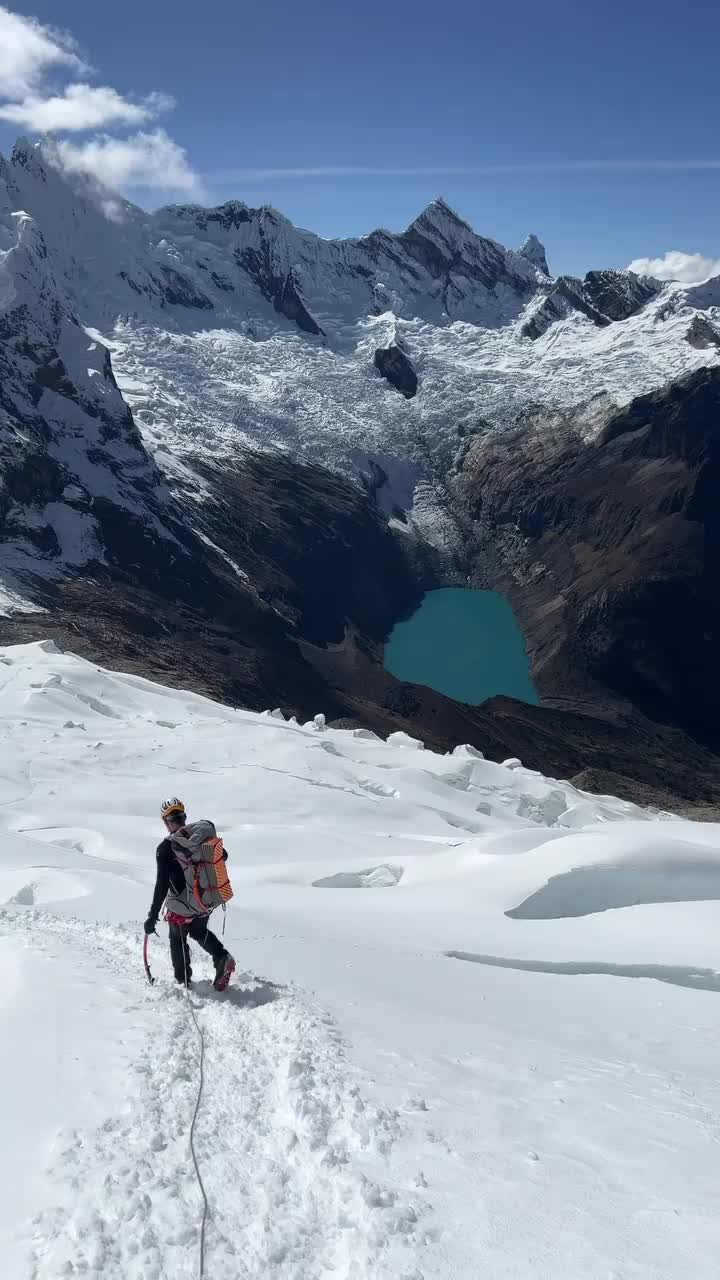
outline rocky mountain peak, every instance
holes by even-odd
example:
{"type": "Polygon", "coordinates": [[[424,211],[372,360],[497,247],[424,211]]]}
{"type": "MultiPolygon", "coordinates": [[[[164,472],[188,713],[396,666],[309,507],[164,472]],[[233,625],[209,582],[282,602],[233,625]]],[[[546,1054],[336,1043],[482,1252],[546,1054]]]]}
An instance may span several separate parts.
{"type": "Polygon", "coordinates": [[[648,276],[638,276],[631,272],[611,269],[589,271],[583,280],[582,288],[586,299],[604,315],[612,321],[623,320],[636,313],[661,291],[661,283],[648,276]]]}
{"type": "Polygon", "coordinates": [[[41,143],[31,143],[26,136],[18,138],[12,151],[10,163],[11,167],[23,169],[30,175],[43,181],[47,181],[47,175],[41,143]]]}
{"type": "Polygon", "coordinates": [[[546,275],[550,275],[547,260],[545,247],[536,235],[531,233],[526,238],[518,251],[520,255],[546,275]]]}
{"type": "Polygon", "coordinates": [[[474,235],[473,229],[468,225],[442,197],[438,197],[430,203],[410,225],[409,230],[433,228],[445,234],[452,233],[459,233],[474,235]]]}

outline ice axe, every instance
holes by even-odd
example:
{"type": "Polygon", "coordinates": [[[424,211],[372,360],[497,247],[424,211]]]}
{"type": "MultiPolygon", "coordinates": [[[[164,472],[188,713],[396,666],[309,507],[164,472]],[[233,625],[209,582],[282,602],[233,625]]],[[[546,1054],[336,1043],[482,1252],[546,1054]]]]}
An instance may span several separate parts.
{"type": "Polygon", "coordinates": [[[155,979],[151,973],[148,958],[148,950],[149,936],[145,933],[143,945],[143,959],[146,976],[150,985],[154,985],[155,979]]]}

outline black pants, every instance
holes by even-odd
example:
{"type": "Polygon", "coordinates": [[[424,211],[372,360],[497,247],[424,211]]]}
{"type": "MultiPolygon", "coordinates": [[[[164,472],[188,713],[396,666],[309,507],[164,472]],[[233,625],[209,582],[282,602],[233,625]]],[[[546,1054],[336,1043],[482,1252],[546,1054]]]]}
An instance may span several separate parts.
{"type": "Polygon", "coordinates": [[[190,979],[192,975],[188,937],[197,942],[212,958],[215,963],[224,959],[227,953],[219,939],[209,930],[207,917],[196,917],[186,925],[181,926],[174,924],[169,924],[169,938],[171,958],[175,977],[179,983],[190,979]]]}

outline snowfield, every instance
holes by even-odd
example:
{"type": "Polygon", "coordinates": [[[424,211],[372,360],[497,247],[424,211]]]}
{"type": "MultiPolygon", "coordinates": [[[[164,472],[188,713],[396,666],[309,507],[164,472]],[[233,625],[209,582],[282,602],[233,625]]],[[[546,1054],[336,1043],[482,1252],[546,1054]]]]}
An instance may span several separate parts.
{"type": "Polygon", "coordinates": [[[187,1144],[199,1077],[199,1044],[186,998],[171,981],[164,925],[150,947],[156,986],[144,981],[141,926],[150,902],[161,798],[179,793],[194,816],[212,816],[228,846],[235,898],[228,911],[226,938],[239,969],[225,997],[211,991],[209,961],[196,950],[192,1004],[205,1038],[205,1081],[194,1138],[209,1202],[205,1275],[230,1280],[562,1280],[709,1280],[717,1275],[720,1154],[719,944],[720,828],[646,813],[613,798],[591,796],[510,763],[492,765],[469,747],[441,757],[399,734],[389,740],[230,709],[62,654],[47,643],[0,649],[0,849],[1,1084],[4,1109],[0,1250],[11,1280],[81,1276],[107,1280],[180,1280],[198,1275],[202,1203],[187,1144]]]}

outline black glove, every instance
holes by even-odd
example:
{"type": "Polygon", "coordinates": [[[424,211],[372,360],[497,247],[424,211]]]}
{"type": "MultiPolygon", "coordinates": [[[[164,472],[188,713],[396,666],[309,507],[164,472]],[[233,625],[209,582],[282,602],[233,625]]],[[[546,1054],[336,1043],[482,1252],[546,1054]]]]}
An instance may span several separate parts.
{"type": "Polygon", "coordinates": [[[157,920],[151,916],[149,916],[144,923],[144,929],[145,935],[150,935],[156,932],[156,926],[157,920]]]}

